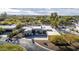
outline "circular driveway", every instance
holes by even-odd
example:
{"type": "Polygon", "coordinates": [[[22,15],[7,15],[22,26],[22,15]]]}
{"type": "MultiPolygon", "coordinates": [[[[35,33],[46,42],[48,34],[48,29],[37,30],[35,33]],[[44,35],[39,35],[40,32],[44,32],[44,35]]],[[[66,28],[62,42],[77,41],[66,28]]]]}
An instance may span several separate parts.
{"type": "Polygon", "coordinates": [[[48,51],[48,50],[41,47],[37,45],[32,43],[31,39],[21,38],[23,39],[19,39],[20,41],[20,45],[24,47],[25,48],[27,49],[25,50],[32,51],[48,51]]]}

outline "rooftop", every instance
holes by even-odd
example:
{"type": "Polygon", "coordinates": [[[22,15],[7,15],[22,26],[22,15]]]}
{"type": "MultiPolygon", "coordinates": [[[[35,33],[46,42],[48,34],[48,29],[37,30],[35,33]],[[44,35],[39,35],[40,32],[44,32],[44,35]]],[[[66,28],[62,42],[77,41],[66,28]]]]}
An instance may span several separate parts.
{"type": "Polygon", "coordinates": [[[0,25],[0,28],[8,29],[12,29],[16,28],[16,25],[14,24],[10,25],[0,25]]]}
{"type": "Polygon", "coordinates": [[[37,29],[48,30],[52,30],[52,27],[49,25],[42,25],[40,26],[25,26],[21,28],[24,29],[29,29],[27,30],[37,29]]]}
{"type": "Polygon", "coordinates": [[[53,29],[50,25],[43,25],[39,26],[26,26],[21,29],[24,29],[24,31],[27,31],[25,32],[30,31],[33,29],[45,30],[48,36],[49,35],[60,35],[59,31],[58,33],[57,31],[54,27],[53,29]]]}

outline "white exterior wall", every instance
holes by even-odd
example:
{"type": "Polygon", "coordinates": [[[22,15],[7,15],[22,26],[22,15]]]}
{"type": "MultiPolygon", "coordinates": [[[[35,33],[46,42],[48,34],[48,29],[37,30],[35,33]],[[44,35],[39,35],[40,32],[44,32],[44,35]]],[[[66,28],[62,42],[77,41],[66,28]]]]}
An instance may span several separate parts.
{"type": "Polygon", "coordinates": [[[75,24],[76,28],[74,29],[79,31],[79,24],[75,24]]]}
{"type": "Polygon", "coordinates": [[[79,26],[76,26],[76,30],[78,30],[79,32],[79,26]]]}
{"type": "Polygon", "coordinates": [[[52,28],[52,31],[47,31],[47,35],[49,36],[52,35],[60,35],[60,34],[56,29],[52,28]]]}

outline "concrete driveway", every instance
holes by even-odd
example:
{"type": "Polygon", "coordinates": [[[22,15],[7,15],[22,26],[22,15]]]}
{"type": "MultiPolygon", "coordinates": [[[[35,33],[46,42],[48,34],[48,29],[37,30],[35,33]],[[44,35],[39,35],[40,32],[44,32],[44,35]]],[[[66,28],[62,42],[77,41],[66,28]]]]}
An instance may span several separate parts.
{"type": "Polygon", "coordinates": [[[41,48],[41,47],[37,45],[32,43],[31,39],[22,38],[18,40],[20,40],[20,45],[24,47],[25,48],[27,49],[25,50],[32,51],[49,51],[47,49],[41,48]]]}

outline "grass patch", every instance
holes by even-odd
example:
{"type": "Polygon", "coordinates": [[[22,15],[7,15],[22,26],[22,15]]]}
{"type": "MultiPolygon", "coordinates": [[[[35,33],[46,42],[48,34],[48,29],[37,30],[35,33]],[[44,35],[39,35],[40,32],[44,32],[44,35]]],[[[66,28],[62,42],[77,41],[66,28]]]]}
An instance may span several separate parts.
{"type": "Polygon", "coordinates": [[[74,35],[70,34],[64,34],[60,36],[58,35],[49,36],[48,40],[49,38],[49,42],[50,41],[55,44],[59,44],[58,45],[62,44],[63,45],[68,44],[72,44],[74,42],[79,42],[79,36],[74,35]]]}
{"type": "Polygon", "coordinates": [[[50,36],[48,37],[49,41],[50,41],[54,44],[59,47],[61,51],[75,51],[79,49],[79,36],[71,34],[64,34],[60,36],[58,35],[50,36]]]}
{"type": "Polygon", "coordinates": [[[5,43],[7,44],[0,45],[0,51],[24,51],[25,49],[18,45],[11,44],[9,43],[5,43]]]}

